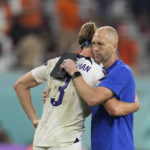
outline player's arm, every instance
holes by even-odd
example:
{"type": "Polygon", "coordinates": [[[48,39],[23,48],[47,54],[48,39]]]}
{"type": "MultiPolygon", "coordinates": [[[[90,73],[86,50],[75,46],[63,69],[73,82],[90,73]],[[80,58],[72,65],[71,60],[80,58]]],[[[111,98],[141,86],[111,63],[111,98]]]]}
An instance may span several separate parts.
{"type": "MultiPolygon", "coordinates": [[[[80,77],[74,78],[74,81],[76,88],[83,99],[89,106],[95,106],[102,103],[107,100],[113,97],[114,95],[114,93],[109,89],[104,87],[100,87],[94,88],[90,87],[84,80],[82,77],[83,76],[78,76],[80,77]]],[[[59,67],[62,69],[63,67],[71,76],[75,73],[74,72],[78,71],[78,70],[74,62],[75,61],[69,60],[64,60],[63,64],[59,67]]]]}
{"type": "Polygon", "coordinates": [[[117,100],[116,98],[112,98],[104,102],[103,104],[108,113],[113,116],[122,116],[127,115],[133,112],[137,112],[135,111],[139,110],[140,106],[139,99],[138,101],[138,97],[136,94],[135,101],[134,103],[128,103],[121,101],[117,100]]]}
{"type": "Polygon", "coordinates": [[[33,77],[31,72],[28,73],[24,75],[19,79],[18,79],[14,85],[14,88],[15,90],[21,105],[27,115],[32,122],[32,124],[36,127],[38,124],[39,120],[32,103],[31,97],[30,88],[37,86],[38,84],[34,78],[33,77]]]}

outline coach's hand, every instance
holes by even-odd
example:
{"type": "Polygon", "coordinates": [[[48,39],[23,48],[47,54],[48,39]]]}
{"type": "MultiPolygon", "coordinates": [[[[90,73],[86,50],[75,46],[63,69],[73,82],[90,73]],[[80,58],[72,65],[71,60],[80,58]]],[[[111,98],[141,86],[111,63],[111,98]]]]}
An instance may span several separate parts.
{"type": "Polygon", "coordinates": [[[74,61],[69,59],[65,59],[67,60],[64,60],[62,64],[60,66],[61,69],[65,69],[65,70],[68,74],[72,76],[74,73],[74,72],[78,71],[78,70],[74,61]]]}
{"type": "Polygon", "coordinates": [[[139,108],[140,110],[140,105],[139,100],[137,95],[136,93],[135,101],[136,102],[134,102],[138,112],[139,108]]]}
{"type": "Polygon", "coordinates": [[[47,95],[47,91],[45,89],[43,92],[43,101],[45,105],[47,95]]]}
{"type": "Polygon", "coordinates": [[[37,120],[33,120],[32,123],[35,128],[37,128],[38,125],[40,121],[38,118],[37,120]]]}

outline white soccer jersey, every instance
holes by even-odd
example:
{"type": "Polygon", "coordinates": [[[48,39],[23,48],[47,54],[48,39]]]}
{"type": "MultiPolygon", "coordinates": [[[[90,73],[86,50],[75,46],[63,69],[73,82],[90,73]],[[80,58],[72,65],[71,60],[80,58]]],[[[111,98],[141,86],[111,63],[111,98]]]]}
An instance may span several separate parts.
{"type": "MultiPolygon", "coordinates": [[[[57,79],[50,76],[50,73],[58,60],[58,58],[48,60],[47,66],[43,66],[36,68],[31,71],[34,77],[37,82],[42,82],[47,81],[47,97],[46,101],[44,105],[43,112],[40,123],[37,128],[35,133],[33,145],[41,147],[65,147],[70,145],[74,142],[76,138],[81,139],[84,129],[84,121],[86,116],[89,111],[88,105],[82,100],[77,91],[75,87],[73,82],[69,76],[64,79],[57,79]]],[[[81,73],[84,79],[90,86],[95,87],[100,80],[100,79],[104,77],[104,74],[102,70],[102,65],[96,64],[94,60],[89,58],[84,57],[79,55],[76,62],[78,69],[81,73]]]]}

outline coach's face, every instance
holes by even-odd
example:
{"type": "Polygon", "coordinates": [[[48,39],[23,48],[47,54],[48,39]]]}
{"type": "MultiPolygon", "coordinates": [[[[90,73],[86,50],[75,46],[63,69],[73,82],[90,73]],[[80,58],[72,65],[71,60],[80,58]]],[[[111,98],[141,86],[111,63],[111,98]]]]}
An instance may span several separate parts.
{"type": "Polygon", "coordinates": [[[92,41],[92,45],[94,58],[97,63],[105,63],[112,55],[113,48],[112,44],[109,39],[107,34],[106,30],[102,29],[103,30],[96,30],[96,31],[93,37],[92,41]]]}

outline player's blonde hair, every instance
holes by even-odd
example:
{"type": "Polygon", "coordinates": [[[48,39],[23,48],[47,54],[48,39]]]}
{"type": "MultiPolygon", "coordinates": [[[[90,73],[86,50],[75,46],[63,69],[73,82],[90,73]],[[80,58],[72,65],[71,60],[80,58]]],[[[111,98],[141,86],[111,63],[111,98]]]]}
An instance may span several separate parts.
{"type": "Polygon", "coordinates": [[[81,46],[82,50],[84,47],[84,46],[88,46],[90,43],[91,45],[92,38],[97,28],[94,22],[90,22],[83,24],[80,30],[78,37],[79,41],[78,41],[81,46]],[[86,45],[87,42],[89,44],[86,45]]]}

